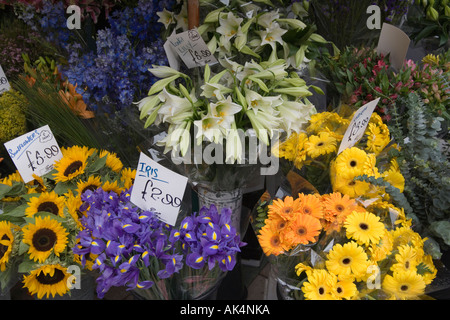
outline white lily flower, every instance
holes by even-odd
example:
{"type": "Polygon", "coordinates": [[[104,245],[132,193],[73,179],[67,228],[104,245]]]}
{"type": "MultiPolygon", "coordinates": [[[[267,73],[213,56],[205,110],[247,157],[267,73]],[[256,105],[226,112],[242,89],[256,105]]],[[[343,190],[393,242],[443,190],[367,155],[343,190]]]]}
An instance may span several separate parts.
{"type": "Polygon", "coordinates": [[[270,11],[263,14],[258,18],[257,23],[263,27],[266,28],[271,28],[274,23],[276,23],[275,19],[279,19],[280,15],[279,16],[278,10],[274,11],[270,11]]]}
{"type": "Polygon", "coordinates": [[[187,1],[184,1],[181,9],[179,14],[175,15],[174,17],[177,24],[175,29],[182,29],[183,31],[187,31],[188,29],[188,18],[187,1]]]}
{"type": "Polygon", "coordinates": [[[219,48],[222,48],[222,51],[230,52],[231,48],[231,44],[230,40],[239,32],[240,26],[244,18],[239,18],[235,16],[231,11],[224,17],[220,16],[219,21],[219,26],[216,30],[221,36],[218,44],[219,48]]]}
{"type": "Polygon", "coordinates": [[[167,78],[176,75],[181,75],[181,73],[177,70],[167,66],[152,65],[152,68],[148,69],[148,71],[152,73],[155,76],[159,78],[167,78]]]}
{"type": "Polygon", "coordinates": [[[278,23],[274,23],[271,28],[266,28],[265,30],[259,31],[258,32],[261,37],[261,41],[260,45],[263,46],[267,44],[271,46],[273,50],[276,50],[276,44],[277,42],[281,44],[282,45],[284,41],[283,42],[282,36],[288,31],[285,29],[281,28],[279,24],[278,23]]]}
{"type": "Polygon", "coordinates": [[[223,132],[219,124],[220,119],[211,116],[207,116],[200,120],[194,121],[194,125],[197,127],[197,133],[196,137],[197,141],[201,141],[205,139],[210,142],[221,143],[224,137],[223,132]]]}
{"type": "Polygon", "coordinates": [[[159,12],[157,12],[157,15],[160,17],[158,21],[157,22],[163,23],[166,29],[168,29],[169,25],[173,23],[174,23],[174,16],[173,12],[167,11],[164,7],[163,11],[159,12]]]}
{"type": "Polygon", "coordinates": [[[227,131],[226,140],[226,160],[225,158],[226,163],[231,163],[231,164],[235,162],[240,163],[242,162],[243,146],[242,142],[242,138],[239,134],[239,132],[236,128],[236,127],[235,123],[232,128],[227,131]]]}
{"type": "MultiPolygon", "coordinates": [[[[162,122],[176,123],[180,120],[173,117],[183,114],[184,117],[187,114],[192,115],[193,112],[191,102],[186,98],[171,94],[167,92],[165,87],[158,96],[162,103],[163,102],[158,114],[162,122]]],[[[195,96],[190,98],[195,99],[195,96]]]]}
{"type": "Polygon", "coordinates": [[[264,97],[258,93],[252,90],[245,88],[245,97],[247,104],[247,110],[253,110],[256,115],[260,111],[267,112],[273,115],[276,111],[276,107],[283,103],[283,100],[281,99],[281,95],[275,96],[266,96],[264,97]]]}
{"type": "Polygon", "coordinates": [[[227,119],[227,117],[231,117],[242,110],[242,106],[236,103],[232,102],[231,97],[232,96],[227,96],[227,98],[219,101],[216,103],[211,103],[210,106],[210,111],[211,115],[218,118],[227,119]]]}
{"type": "Polygon", "coordinates": [[[225,98],[224,94],[231,93],[233,89],[230,89],[220,84],[216,83],[212,83],[206,82],[205,84],[201,86],[202,91],[200,95],[205,97],[209,99],[224,100],[225,98]]]}
{"type": "Polygon", "coordinates": [[[277,108],[280,113],[281,120],[281,127],[290,135],[292,131],[299,132],[302,128],[310,119],[312,114],[316,112],[314,105],[301,102],[293,101],[283,101],[283,103],[277,108]]]}

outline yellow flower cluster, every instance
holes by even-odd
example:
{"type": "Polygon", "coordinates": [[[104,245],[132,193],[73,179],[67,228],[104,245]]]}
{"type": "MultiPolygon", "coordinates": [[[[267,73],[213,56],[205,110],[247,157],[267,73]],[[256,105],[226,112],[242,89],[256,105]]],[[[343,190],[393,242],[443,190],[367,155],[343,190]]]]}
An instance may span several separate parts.
{"type": "MultiPolygon", "coordinates": [[[[415,299],[424,294],[425,288],[435,278],[437,271],[433,264],[432,257],[424,252],[424,239],[410,228],[410,221],[405,220],[398,210],[399,219],[391,219],[390,224],[369,210],[373,207],[382,208],[379,203],[363,212],[354,211],[345,218],[344,227],[346,240],[336,244],[327,252],[322,252],[324,259],[317,262],[313,265],[303,262],[296,265],[295,269],[298,276],[305,272],[307,277],[303,279],[301,288],[305,300],[375,299],[415,299]]],[[[384,207],[394,210],[390,204],[384,207]]]]}
{"type": "MultiPolygon", "coordinates": [[[[34,181],[25,184],[18,171],[0,180],[0,185],[7,186],[0,202],[8,202],[3,217],[14,211],[14,218],[18,221],[16,226],[4,225],[0,224],[0,233],[3,237],[1,243],[5,249],[5,254],[0,257],[0,271],[4,271],[13,259],[35,261],[35,266],[24,274],[24,285],[31,294],[37,294],[38,298],[55,294],[64,295],[68,290],[66,279],[71,275],[66,271],[68,266],[80,262],[80,257],[66,249],[75,245],[75,237],[83,227],[79,219],[86,213],[79,211],[82,201],[81,196],[84,191],[100,189],[120,193],[132,186],[136,174],[136,170],[125,168],[119,158],[113,153],[86,147],[74,146],[69,148],[61,148],[63,157],[54,163],[54,171],[43,177],[34,176],[34,181]],[[14,238],[11,232],[13,226],[19,234],[14,238]],[[19,239],[14,248],[13,238],[19,239]]],[[[90,261],[86,261],[87,269],[91,268],[96,255],[91,255],[90,261]]]]}
{"type": "Polygon", "coordinates": [[[386,155],[389,148],[396,148],[396,144],[388,147],[390,140],[389,129],[377,113],[373,113],[366,129],[363,137],[355,146],[348,148],[337,154],[338,149],[352,117],[342,117],[334,112],[323,112],[312,115],[305,132],[295,133],[288,137],[286,141],[273,148],[276,155],[293,163],[297,169],[314,166],[321,169],[330,171],[330,181],[333,191],[349,195],[351,198],[365,195],[371,197],[383,195],[385,191],[374,187],[367,182],[356,180],[358,176],[365,175],[383,179],[403,192],[404,186],[404,179],[395,158],[390,158],[386,155]]]}

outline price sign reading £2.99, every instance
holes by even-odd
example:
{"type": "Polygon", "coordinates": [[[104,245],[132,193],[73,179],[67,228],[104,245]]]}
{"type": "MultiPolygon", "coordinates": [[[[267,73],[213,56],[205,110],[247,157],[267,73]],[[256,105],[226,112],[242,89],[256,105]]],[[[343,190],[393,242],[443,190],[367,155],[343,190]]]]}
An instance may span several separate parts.
{"type": "Polygon", "coordinates": [[[154,161],[141,152],[131,195],[131,202],[142,209],[154,212],[160,220],[174,226],[180,209],[187,182],[187,178],[168,169],[154,161]]]}
{"type": "Polygon", "coordinates": [[[18,137],[5,143],[4,145],[14,163],[22,178],[26,182],[33,181],[33,175],[42,176],[51,171],[55,162],[63,157],[57,142],[48,125],[42,127],[18,137]]]}
{"type": "Polygon", "coordinates": [[[352,147],[362,138],[367,127],[374,110],[380,98],[369,102],[358,109],[355,113],[344,135],[342,140],[337,154],[339,154],[344,150],[352,147]]]}

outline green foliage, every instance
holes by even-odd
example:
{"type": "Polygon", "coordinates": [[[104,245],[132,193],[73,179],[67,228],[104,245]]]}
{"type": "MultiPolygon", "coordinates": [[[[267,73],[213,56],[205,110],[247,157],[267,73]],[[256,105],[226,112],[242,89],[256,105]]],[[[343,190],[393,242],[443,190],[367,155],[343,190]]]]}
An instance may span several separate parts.
{"type": "Polygon", "coordinates": [[[13,90],[4,93],[0,97],[0,143],[2,144],[16,137],[26,133],[26,118],[24,113],[23,108],[25,104],[23,96],[17,92],[13,90]]]}
{"type": "Polygon", "coordinates": [[[390,131],[394,140],[401,148],[398,157],[399,168],[405,179],[405,187],[404,194],[410,205],[414,214],[420,223],[414,226],[422,235],[434,235],[441,246],[450,246],[450,236],[442,231],[442,222],[450,220],[450,165],[448,148],[445,141],[439,137],[442,118],[436,117],[427,111],[427,107],[416,93],[412,93],[405,97],[398,99],[394,108],[390,109],[390,113],[393,119],[389,125],[390,131]],[[404,109],[405,113],[400,115],[396,109],[404,109]]]}

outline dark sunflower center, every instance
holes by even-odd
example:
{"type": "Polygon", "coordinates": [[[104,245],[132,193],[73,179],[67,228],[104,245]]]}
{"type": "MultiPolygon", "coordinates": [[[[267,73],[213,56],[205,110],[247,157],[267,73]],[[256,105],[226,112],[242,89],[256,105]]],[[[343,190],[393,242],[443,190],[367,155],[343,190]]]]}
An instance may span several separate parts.
{"type": "Polygon", "coordinates": [[[89,185],[85,187],[84,187],[81,192],[82,193],[83,193],[88,190],[94,191],[98,189],[98,186],[96,185],[89,185]]]}
{"type": "Polygon", "coordinates": [[[359,225],[360,229],[364,230],[368,230],[369,228],[369,226],[365,223],[360,223],[359,225]]]}
{"type": "Polygon", "coordinates": [[[37,207],[38,212],[43,212],[43,211],[51,213],[58,216],[59,210],[58,206],[53,202],[51,201],[47,201],[42,203],[37,207]]]}
{"type": "MultiPolygon", "coordinates": [[[[2,244],[0,244],[0,259],[3,258],[4,254],[7,252],[8,248],[10,247],[2,244]]],[[[1,240],[10,240],[10,239],[6,234],[2,236],[1,240]]]]}
{"type": "Polygon", "coordinates": [[[54,245],[56,243],[57,237],[56,233],[53,230],[45,228],[44,228],[37,230],[34,234],[32,239],[32,243],[35,249],[39,251],[47,251],[51,249],[54,245]]]}
{"type": "Polygon", "coordinates": [[[350,264],[351,260],[350,258],[344,258],[342,261],[342,263],[346,265],[349,264],[350,264]]]}
{"type": "Polygon", "coordinates": [[[71,174],[75,173],[79,168],[81,168],[83,163],[81,161],[77,160],[77,161],[72,162],[65,170],[63,174],[67,177],[68,176],[71,174]]]}
{"type": "Polygon", "coordinates": [[[41,272],[36,278],[38,282],[44,285],[53,285],[58,283],[62,281],[64,278],[65,277],[64,272],[59,269],[55,268],[53,276],[50,276],[50,274],[44,274],[44,272],[41,272]]]}
{"type": "Polygon", "coordinates": [[[407,285],[403,285],[399,288],[403,291],[407,291],[408,290],[408,286],[407,285]]]}
{"type": "Polygon", "coordinates": [[[318,290],[319,294],[322,295],[325,293],[325,289],[322,287],[321,286],[318,290]]]}
{"type": "Polygon", "coordinates": [[[357,166],[357,162],[355,160],[351,160],[353,161],[350,161],[350,166],[353,167],[357,166]]]}

